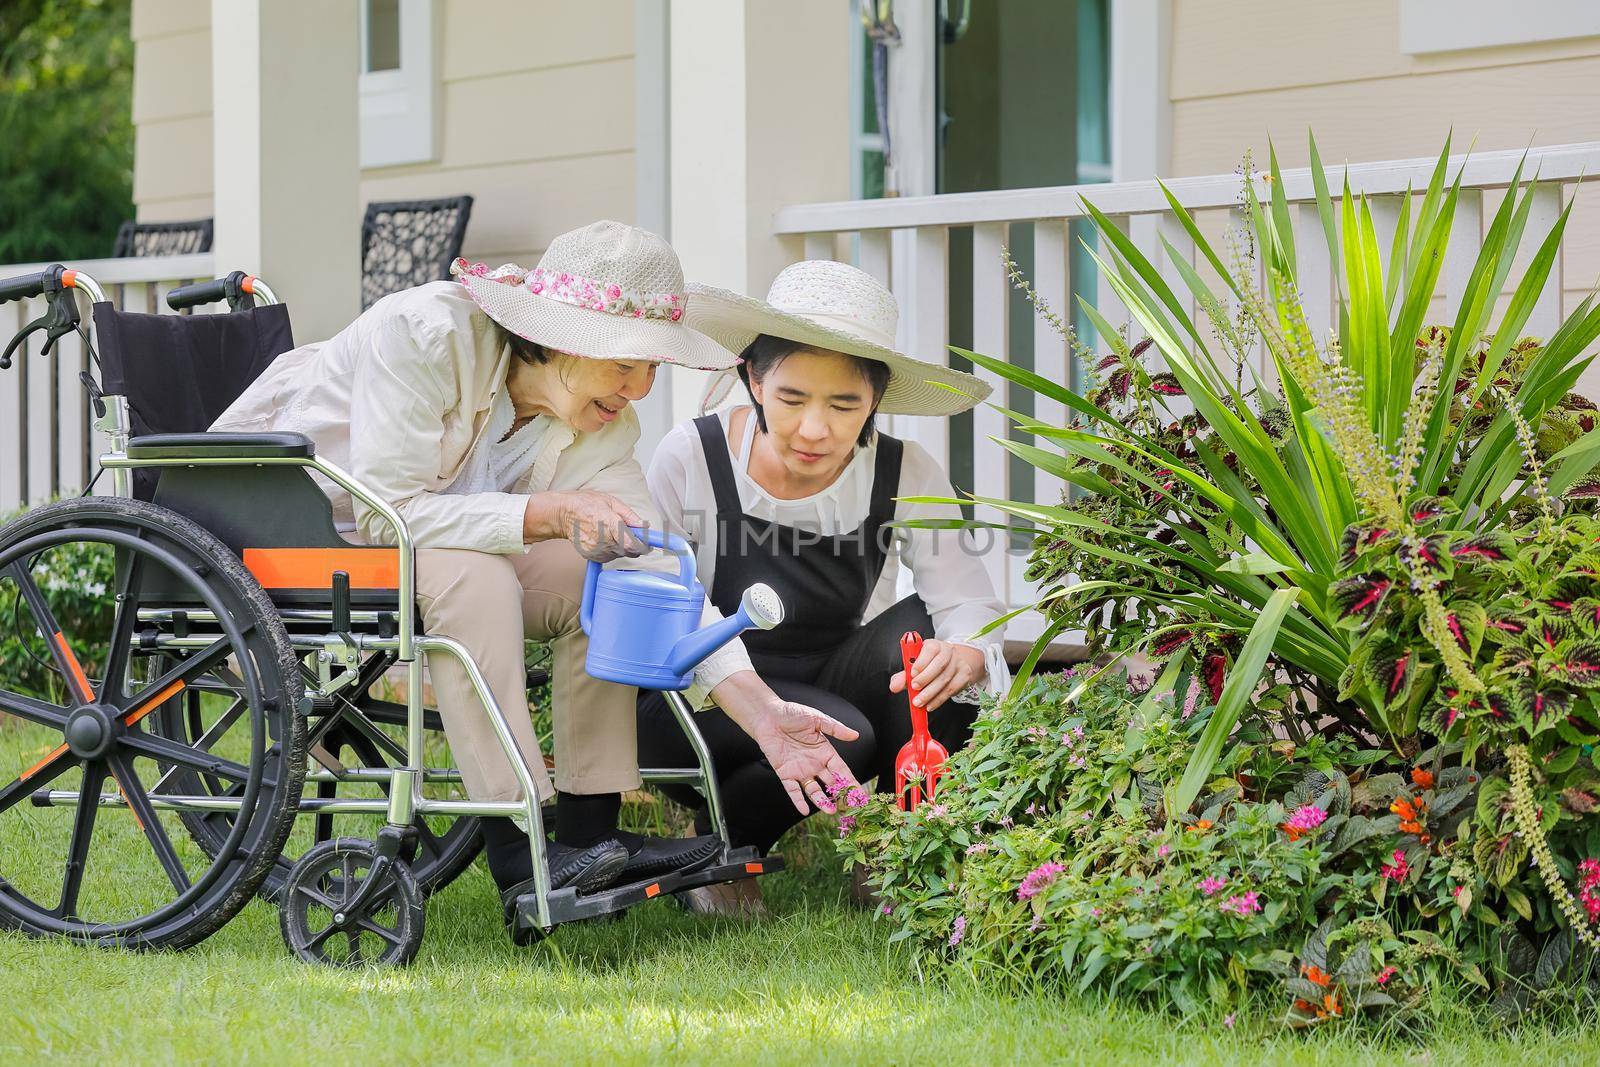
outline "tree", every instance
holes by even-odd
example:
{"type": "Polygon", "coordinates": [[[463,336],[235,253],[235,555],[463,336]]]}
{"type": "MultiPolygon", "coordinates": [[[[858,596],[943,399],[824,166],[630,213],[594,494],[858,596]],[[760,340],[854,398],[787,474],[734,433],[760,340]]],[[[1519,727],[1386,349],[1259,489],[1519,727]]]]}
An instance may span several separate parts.
{"type": "Polygon", "coordinates": [[[130,0],[7,0],[0,4],[0,263],[93,258],[110,255],[119,222],[132,216],[133,129],[131,111],[133,48],[130,36],[130,0]]]}

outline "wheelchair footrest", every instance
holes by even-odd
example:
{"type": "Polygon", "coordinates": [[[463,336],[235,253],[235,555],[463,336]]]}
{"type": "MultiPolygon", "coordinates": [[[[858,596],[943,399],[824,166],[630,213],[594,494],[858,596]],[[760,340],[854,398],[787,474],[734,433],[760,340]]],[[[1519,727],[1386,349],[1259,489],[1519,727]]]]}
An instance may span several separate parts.
{"type": "MultiPolygon", "coordinates": [[[[579,895],[574,887],[558,890],[549,895],[551,922],[556,924],[614,914],[648,900],[702,886],[750,878],[782,870],[785,865],[782,856],[775,854],[761,855],[752,847],[730,850],[724,861],[702,869],[613,887],[595,893],[579,895]]],[[[529,893],[517,898],[516,920],[519,930],[538,928],[536,894],[529,893]]]]}

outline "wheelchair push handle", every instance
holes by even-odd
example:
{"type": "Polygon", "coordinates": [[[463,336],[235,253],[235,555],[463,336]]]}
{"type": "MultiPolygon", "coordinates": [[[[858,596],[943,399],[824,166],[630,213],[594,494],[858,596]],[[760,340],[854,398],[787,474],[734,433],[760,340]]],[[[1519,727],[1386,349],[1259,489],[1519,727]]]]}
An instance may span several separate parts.
{"type": "Polygon", "coordinates": [[[45,270],[31,274],[0,280],[0,303],[36,297],[43,294],[46,286],[52,278],[58,278],[65,268],[58,264],[45,270]]]}
{"type": "Polygon", "coordinates": [[[94,303],[106,299],[103,290],[88,274],[54,263],[45,270],[0,281],[0,303],[46,296],[49,304],[45,314],[24,326],[10,341],[0,354],[0,370],[9,369],[13,355],[28,337],[43,330],[47,336],[39,353],[47,354],[59,338],[77,329],[81,317],[73,291],[82,290],[94,303]]]}
{"type": "Polygon", "coordinates": [[[0,280],[0,304],[47,295],[53,296],[65,290],[76,289],[83,290],[95,303],[105,299],[103,292],[98,284],[86,274],[58,263],[38,272],[0,280]]]}
{"type": "Polygon", "coordinates": [[[235,271],[222,278],[182,286],[169,291],[166,298],[168,306],[174,310],[183,310],[226,299],[231,310],[247,310],[259,304],[275,304],[279,302],[270,288],[258,278],[243,271],[235,271]]]}

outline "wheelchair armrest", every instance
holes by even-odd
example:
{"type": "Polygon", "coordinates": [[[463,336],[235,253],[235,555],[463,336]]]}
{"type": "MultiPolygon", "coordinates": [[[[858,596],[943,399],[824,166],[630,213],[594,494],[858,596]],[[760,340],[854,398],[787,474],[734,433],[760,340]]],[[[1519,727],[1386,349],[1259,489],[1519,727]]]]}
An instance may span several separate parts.
{"type": "Polygon", "coordinates": [[[137,460],[228,458],[272,458],[311,459],[314,455],[314,443],[304,434],[289,432],[237,433],[227,432],[151,434],[132,438],[128,443],[126,453],[129,458],[137,460]]]}

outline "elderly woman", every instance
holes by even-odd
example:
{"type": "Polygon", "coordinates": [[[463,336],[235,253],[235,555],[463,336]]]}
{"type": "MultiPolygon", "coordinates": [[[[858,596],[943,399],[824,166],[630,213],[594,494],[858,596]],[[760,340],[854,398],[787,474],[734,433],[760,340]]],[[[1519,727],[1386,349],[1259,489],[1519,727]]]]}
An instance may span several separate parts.
{"type": "MultiPolygon", "coordinates": [[[[939,462],[915,442],[902,442],[875,429],[879,413],[948,417],[982,400],[989,388],[973,376],[893,350],[898,310],[894,297],[871,276],[844,264],[814,260],[793,265],[778,275],[765,302],[718,290],[693,286],[687,321],[743,355],[738,371],[751,403],[674,428],[653,455],[647,481],[667,528],[696,544],[698,571],[717,607],[732,612],[746,583],[770,584],[786,601],[785,621],[773,630],[746,634],[741,644],[750,664],[780,695],[821,709],[860,733],[861,741],[841,747],[855,774],[892,789],[895,757],[910,733],[899,639],[908,630],[928,638],[911,671],[935,736],[952,749],[965,742],[975,715],[974,687],[1001,689],[1010,681],[999,635],[972,636],[1004,612],[987,573],[964,530],[890,527],[893,521],[961,518],[956,506],[905,503],[907,497],[951,497],[954,491],[939,462]],[[914,591],[900,596],[902,567],[914,591]]],[[[778,777],[738,725],[711,711],[700,723],[715,756],[734,842],[768,848],[807,811],[788,802],[778,777]]],[[[671,716],[659,694],[640,695],[640,748],[647,762],[671,765],[685,757],[684,743],[664,730],[671,716]]],[[[753,906],[754,884],[697,891],[706,910],[753,906]]]]}
{"type": "MultiPolygon", "coordinates": [[[[646,549],[626,528],[654,524],[654,511],[634,452],[640,425],[629,405],[648,394],[661,361],[699,369],[727,368],[733,355],[682,322],[686,301],[678,257],[660,237],[620,223],[600,222],[557,237],[534,270],[456,265],[459,282],[435,282],[387,297],[330,340],[285,353],[217,422],[214,430],[299,430],[400,512],[415,540],[417,597],[427,633],[455,638],[469,650],[504,712],[544,800],[556,796],[553,841],[548,847],[553,885],[584,891],[705,864],[717,850],[714,838],[661,839],[617,830],[620,792],[640,786],[634,722],[636,690],[586,675],[587,640],[577,621],[586,562],[638,556],[646,549]],[[556,784],[550,785],[526,709],[523,638],[552,639],[556,784]]],[[[706,693],[746,731],[795,792],[825,802],[822,788],[846,767],[826,740],[856,735],[810,707],[780,699],[733,652],[709,658],[696,673],[696,699],[706,693]]],[[[483,801],[520,800],[519,782],[462,667],[443,657],[428,664],[443,723],[469,797],[483,801]]],[[[525,890],[533,875],[526,833],[508,818],[483,819],[487,863],[507,903],[525,890]]],[[[380,516],[331,484],[325,484],[339,529],[370,543],[392,543],[394,535],[380,516]]],[[[638,560],[639,567],[675,567],[659,554],[638,560]]]]}

